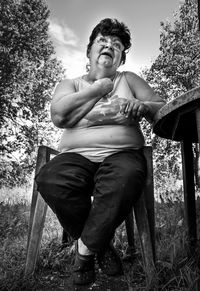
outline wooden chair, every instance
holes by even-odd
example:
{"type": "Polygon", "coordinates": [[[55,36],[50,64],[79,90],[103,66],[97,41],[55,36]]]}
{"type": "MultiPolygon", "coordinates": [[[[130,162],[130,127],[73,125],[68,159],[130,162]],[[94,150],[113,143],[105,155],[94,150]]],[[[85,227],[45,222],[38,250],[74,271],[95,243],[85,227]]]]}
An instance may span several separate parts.
{"type": "MultiPolygon", "coordinates": [[[[150,282],[154,276],[155,248],[155,228],[154,205],[153,176],[152,147],[146,146],[143,151],[147,161],[147,178],[144,192],[134,207],[135,218],[140,240],[146,275],[148,282],[150,282]]],[[[30,211],[29,230],[28,235],[27,252],[25,266],[25,276],[33,274],[35,269],[38,253],[44,225],[47,208],[47,205],[37,190],[35,181],[34,184],[30,211]]],[[[40,171],[41,167],[48,162],[53,155],[57,155],[58,151],[45,146],[39,146],[36,165],[36,174],[40,171]]],[[[134,226],[133,211],[132,210],[125,221],[128,243],[131,250],[135,252],[134,226]]]]}

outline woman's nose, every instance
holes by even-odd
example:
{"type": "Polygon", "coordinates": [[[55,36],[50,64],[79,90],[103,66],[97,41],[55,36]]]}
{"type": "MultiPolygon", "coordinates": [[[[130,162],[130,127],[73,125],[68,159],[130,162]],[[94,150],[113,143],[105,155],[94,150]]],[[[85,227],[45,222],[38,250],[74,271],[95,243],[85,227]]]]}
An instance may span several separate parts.
{"type": "Polygon", "coordinates": [[[113,46],[112,42],[107,42],[105,45],[105,47],[114,49],[113,46]]]}

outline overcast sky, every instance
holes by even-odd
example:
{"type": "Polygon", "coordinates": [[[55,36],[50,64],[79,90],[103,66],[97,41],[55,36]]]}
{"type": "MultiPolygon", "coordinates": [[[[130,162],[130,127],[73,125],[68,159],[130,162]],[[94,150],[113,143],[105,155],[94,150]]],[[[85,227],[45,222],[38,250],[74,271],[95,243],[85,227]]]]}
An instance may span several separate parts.
{"type": "Polygon", "coordinates": [[[46,0],[51,13],[50,16],[50,35],[53,41],[55,48],[57,57],[62,60],[64,66],[67,70],[67,77],[72,78],[85,73],[85,67],[87,60],[85,53],[88,40],[92,30],[97,23],[104,18],[108,17],[115,18],[125,23],[130,29],[132,36],[132,47],[127,56],[126,64],[120,68],[124,70],[129,70],[138,73],[141,69],[150,65],[154,58],[158,55],[159,49],[160,21],[173,20],[174,12],[178,10],[180,4],[184,0],[46,0]]]}

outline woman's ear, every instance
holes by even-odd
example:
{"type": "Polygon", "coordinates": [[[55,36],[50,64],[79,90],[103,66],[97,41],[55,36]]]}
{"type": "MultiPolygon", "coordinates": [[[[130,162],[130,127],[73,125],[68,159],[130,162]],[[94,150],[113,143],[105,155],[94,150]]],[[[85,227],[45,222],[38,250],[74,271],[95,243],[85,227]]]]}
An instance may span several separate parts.
{"type": "Polygon", "coordinates": [[[90,63],[89,61],[86,65],[86,72],[88,73],[90,70],[90,63]]]}
{"type": "Polygon", "coordinates": [[[90,54],[91,48],[88,47],[87,50],[86,55],[88,59],[90,58],[90,54]]]}
{"type": "Polygon", "coordinates": [[[120,65],[121,65],[125,64],[126,56],[126,55],[124,51],[122,53],[120,65]]]}
{"type": "Polygon", "coordinates": [[[118,68],[119,67],[124,64],[123,57],[122,55],[118,68]]]}

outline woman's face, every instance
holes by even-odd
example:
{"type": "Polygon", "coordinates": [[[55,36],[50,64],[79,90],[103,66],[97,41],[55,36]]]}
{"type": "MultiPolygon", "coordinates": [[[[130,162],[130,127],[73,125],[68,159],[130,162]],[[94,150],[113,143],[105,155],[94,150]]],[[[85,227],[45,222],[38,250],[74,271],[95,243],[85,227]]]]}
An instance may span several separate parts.
{"type": "Polygon", "coordinates": [[[121,62],[122,53],[124,49],[124,47],[120,39],[116,36],[103,36],[100,34],[98,34],[91,47],[91,49],[88,56],[90,60],[90,65],[94,67],[97,66],[103,67],[109,69],[113,71],[116,70],[120,66],[121,62]]]}

